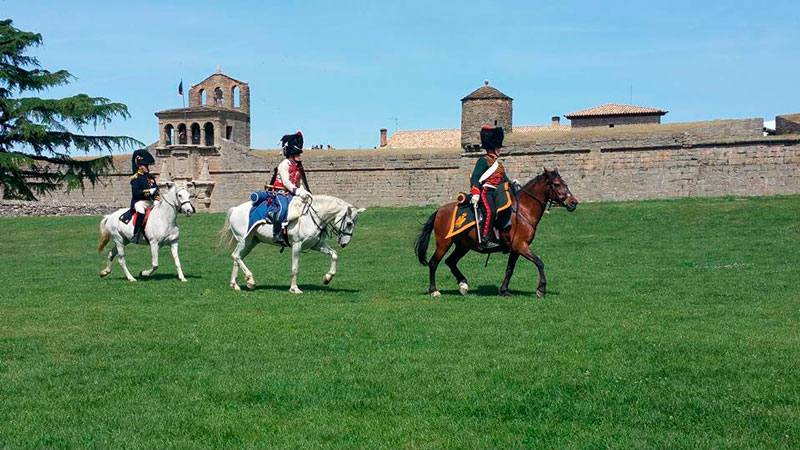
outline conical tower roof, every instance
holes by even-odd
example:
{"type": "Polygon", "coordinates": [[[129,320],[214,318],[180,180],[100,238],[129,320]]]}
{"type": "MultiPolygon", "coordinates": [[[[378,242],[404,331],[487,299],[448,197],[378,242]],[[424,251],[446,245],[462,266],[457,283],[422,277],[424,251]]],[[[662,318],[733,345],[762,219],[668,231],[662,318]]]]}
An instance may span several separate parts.
{"type": "Polygon", "coordinates": [[[484,86],[477,89],[465,97],[461,99],[462,103],[464,101],[478,99],[498,99],[513,100],[512,98],[506,95],[497,89],[489,85],[488,79],[487,81],[484,81],[484,86]]]}

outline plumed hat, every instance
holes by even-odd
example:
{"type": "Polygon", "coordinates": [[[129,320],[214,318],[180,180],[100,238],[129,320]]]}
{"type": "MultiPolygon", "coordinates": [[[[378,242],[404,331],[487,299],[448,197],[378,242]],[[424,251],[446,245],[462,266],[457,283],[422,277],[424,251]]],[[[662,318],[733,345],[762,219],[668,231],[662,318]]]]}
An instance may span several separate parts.
{"type": "Polygon", "coordinates": [[[487,127],[482,128],[480,132],[481,144],[482,148],[486,150],[493,150],[501,148],[503,146],[504,132],[501,127],[487,127]]]}
{"type": "Polygon", "coordinates": [[[151,153],[150,153],[145,149],[134,150],[132,157],[132,172],[136,172],[139,165],[146,165],[148,166],[155,163],[155,160],[151,153]]]}
{"type": "Polygon", "coordinates": [[[303,136],[300,130],[296,132],[298,133],[285,135],[280,139],[283,149],[283,154],[287,157],[295,156],[302,153],[303,141],[303,136]]]}

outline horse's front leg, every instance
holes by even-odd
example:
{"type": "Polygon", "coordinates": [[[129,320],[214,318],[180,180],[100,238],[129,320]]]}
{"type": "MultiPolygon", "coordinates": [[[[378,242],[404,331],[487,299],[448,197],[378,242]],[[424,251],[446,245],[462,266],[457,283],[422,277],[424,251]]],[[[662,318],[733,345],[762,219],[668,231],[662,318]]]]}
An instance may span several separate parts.
{"type": "Polygon", "coordinates": [[[107,256],[107,264],[105,268],[99,273],[101,278],[105,277],[111,273],[113,260],[117,253],[116,245],[112,247],[107,256]]]}
{"type": "Polygon", "coordinates": [[[155,271],[158,267],[159,248],[159,244],[153,238],[150,242],[150,246],[152,261],[152,265],[150,269],[140,271],[140,277],[150,277],[155,271]]]}
{"type": "Polygon", "coordinates": [[[544,265],[543,261],[526,246],[523,252],[519,253],[524,257],[535,264],[538,270],[539,274],[539,281],[537,289],[537,296],[541,298],[546,295],[546,279],[544,269],[544,265]]]}
{"type": "Polygon", "coordinates": [[[512,251],[509,256],[505,276],[501,286],[499,290],[499,295],[506,297],[511,296],[508,287],[510,280],[513,275],[515,268],[517,262],[520,255],[517,251],[512,251]]]}
{"type": "Polygon", "coordinates": [[[119,243],[115,243],[117,251],[118,257],[118,262],[122,268],[125,275],[128,280],[132,282],[137,280],[132,276],[126,264],[126,261],[124,253],[124,246],[121,242],[119,243]]]}
{"type": "Polygon", "coordinates": [[[331,265],[329,270],[323,277],[323,284],[328,285],[337,271],[337,267],[338,253],[334,249],[330,247],[327,242],[323,242],[320,246],[319,251],[324,254],[329,254],[331,258],[331,265]]]}
{"type": "Polygon", "coordinates": [[[170,249],[177,271],[178,277],[181,282],[188,282],[184,275],[181,264],[178,252],[178,240],[170,243],[170,249]]]}
{"type": "Polygon", "coordinates": [[[295,242],[292,246],[292,273],[289,292],[296,294],[302,294],[302,292],[297,285],[297,278],[299,271],[299,265],[302,248],[302,242],[295,242]]]}

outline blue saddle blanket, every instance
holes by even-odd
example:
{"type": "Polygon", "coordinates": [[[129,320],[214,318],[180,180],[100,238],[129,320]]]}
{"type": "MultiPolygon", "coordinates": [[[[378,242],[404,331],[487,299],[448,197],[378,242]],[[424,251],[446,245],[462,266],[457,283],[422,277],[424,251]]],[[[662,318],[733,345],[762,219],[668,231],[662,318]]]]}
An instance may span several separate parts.
{"type": "Polygon", "coordinates": [[[288,206],[294,196],[286,194],[278,194],[274,192],[266,191],[257,191],[252,193],[250,199],[252,203],[249,215],[249,221],[247,234],[249,234],[255,226],[264,223],[284,222],[288,214],[288,206]]]}

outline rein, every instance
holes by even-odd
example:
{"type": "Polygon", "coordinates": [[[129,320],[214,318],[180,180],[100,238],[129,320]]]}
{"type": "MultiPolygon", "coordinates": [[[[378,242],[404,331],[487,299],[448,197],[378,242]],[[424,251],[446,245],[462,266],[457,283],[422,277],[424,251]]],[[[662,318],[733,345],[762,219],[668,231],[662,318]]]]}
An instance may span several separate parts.
{"type": "MultiPolygon", "coordinates": [[[[191,204],[191,201],[189,200],[184,201],[179,204],[181,205],[176,205],[168,201],[166,196],[162,196],[162,200],[177,211],[179,210],[179,208],[188,203],[191,204]]],[[[176,199],[177,197],[177,190],[176,192],[176,199]]],[[[194,207],[191,208],[194,210],[194,207]]]]}
{"type": "Polygon", "coordinates": [[[524,186],[518,191],[515,189],[511,189],[516,199],[516,205],[512,205],[512,210],[518,218],[520,217],[527,223],[532,226],[535,225],[519,210],[519,193],[524,193],[529,197],[537,201],[542,208],[543,213],[553,202],[550,198],[550,185],[548,180],[545,192],[545,201],[540,200],[527,190],[528,189],[524,186]]]}
{"type": "Polygon", "coordinates": [[[330,226],[330,231],[337,236],[352,236],[353,232],[347,232],[344,230],[345,226],[344,222],[347,215],[343,215],[340,219],[332,224],[330,222],[322,220],[320,214],[313,206],[310,201],[306,206],[303,215],[310,211],[314,214],[308,214],[317,228],[318,233],[327,233],[330,226]]]}

